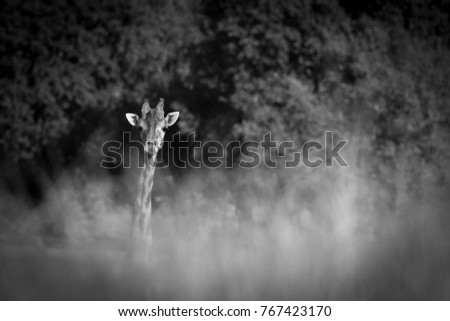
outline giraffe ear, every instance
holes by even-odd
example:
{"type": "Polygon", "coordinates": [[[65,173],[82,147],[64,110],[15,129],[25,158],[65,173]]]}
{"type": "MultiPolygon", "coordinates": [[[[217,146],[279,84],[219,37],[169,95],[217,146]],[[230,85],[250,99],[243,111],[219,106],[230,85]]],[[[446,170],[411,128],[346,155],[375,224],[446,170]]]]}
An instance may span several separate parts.
{"type": "Polygon", "coordinates": [[[126,117],[129,122],[132,126],[137,126],[139,121],[139,118],[137,114],[131,113],[126,113],[126,117]]]}
{"type": "Polygon", "coordinates": [[[166,118],[167,126],[169,127],[173,125],[177,120],[179,116],[179,112],[172,112],[168,114],[167,114],[166,118]]]}

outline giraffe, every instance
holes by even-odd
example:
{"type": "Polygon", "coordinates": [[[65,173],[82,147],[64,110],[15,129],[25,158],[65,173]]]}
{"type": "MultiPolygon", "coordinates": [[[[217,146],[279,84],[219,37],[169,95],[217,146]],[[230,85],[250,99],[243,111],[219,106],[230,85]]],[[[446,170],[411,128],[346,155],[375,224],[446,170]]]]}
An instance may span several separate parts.
{"type": "Polygon", "coordinates": [[[161,149],[166,130],[176,122],[179,116],[179,112],[171,112],[164,117],[164,100],[161,97],[155,109],[151,109],[147,99],[145,99],[141,110],[142,116],[140,117],[136,114],[130,113],[126,113],[126,118],[132,126],[139,129],[141,140],[144,145],[145,157],[145,165],[141,172],[138,185],[138,193],[136,198],[133,216],[133,224],[132,231],[133,237],[140,245],[144,245],[151,247],[152,243],[151,220],[151,196],[153,184],[153,179],[155,171],[155,165],[157,153],[161,149]]]}

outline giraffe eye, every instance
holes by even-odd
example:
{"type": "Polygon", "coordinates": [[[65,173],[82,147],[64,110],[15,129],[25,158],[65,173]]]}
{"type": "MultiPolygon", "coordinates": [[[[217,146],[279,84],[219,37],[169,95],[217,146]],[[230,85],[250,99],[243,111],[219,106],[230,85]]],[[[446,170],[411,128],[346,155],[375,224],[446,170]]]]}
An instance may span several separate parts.
{"type": "Polygon", "coordinates": [[[164,133],[169,129],[167,127],[163,127],[162,130],[164,133]]]}

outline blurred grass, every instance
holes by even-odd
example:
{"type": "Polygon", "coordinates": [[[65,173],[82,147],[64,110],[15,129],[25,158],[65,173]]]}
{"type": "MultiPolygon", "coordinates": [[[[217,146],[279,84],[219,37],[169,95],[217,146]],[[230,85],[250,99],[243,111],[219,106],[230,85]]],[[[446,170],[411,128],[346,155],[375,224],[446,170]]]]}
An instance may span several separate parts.
{"type": "MultiPolygon", "coordinates": [[[[133,194],[134,182],[133,175],[92,178],[75,173],[67,173],[46,194],[46,199],[39,207],[29,208],[29,213],[13,224],[20,226],[20,231],[4,227],[0,255],[2,262],[0,270],[0,299],[62,300],[66,299],[91,300],[191,299],[212,300],[359,300],[364,299],[387,300],[441,300],[450,298],[448,218],[448,195],[443,187],[423,186],[424,194],[421,200],[410,198],[396,212],[382,212],[383,204],[370,205],[376,188],[351,169],[312,169],[291,169],[268,171],[260,169],[223,171],[202,170],[194,171],[173,185],[162,200],[154,205],[153,228],[155,243],[149,261],[137,250],[133,250],[129,240],[131,204],[127,198],[133,194]]],[[[169,181],[164,170],[154,178],[162,184],[169,181]]]]}

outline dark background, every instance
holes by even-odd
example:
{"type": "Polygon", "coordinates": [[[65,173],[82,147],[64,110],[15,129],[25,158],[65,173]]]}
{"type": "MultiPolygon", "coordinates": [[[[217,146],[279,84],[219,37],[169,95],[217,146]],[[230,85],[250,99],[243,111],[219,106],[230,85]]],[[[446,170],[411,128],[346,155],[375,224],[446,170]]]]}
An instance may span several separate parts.
{"type": "Polygon", "coordinates": [[[372,0],[357,4],[347,1],[3,1],[0,14],[0,241],[0,299],[234,299],[450,299],[449,183],[450,93],[450,1],[388,1],[372,0]],[[165,136],[168,141],[178,130],[183,138],[193,131],[202,141],[260,140],[269,130],[276,141],[294,140],[297,150],[306,140],[323,140],[324,130],[332,130],[337,138],[351,140],[343,153],[350,168],[242,169],[161,169],[156,175],[153,205],[155,244],[152,269],[123,257],[137,175],[133,169],[100,169],[101,144],[131,130],[123,113],[140,111],[141,102],[148,96],[153,107],[160,96],[166,99],[166,111],[180,110],[180,120],[165,136]]]}

